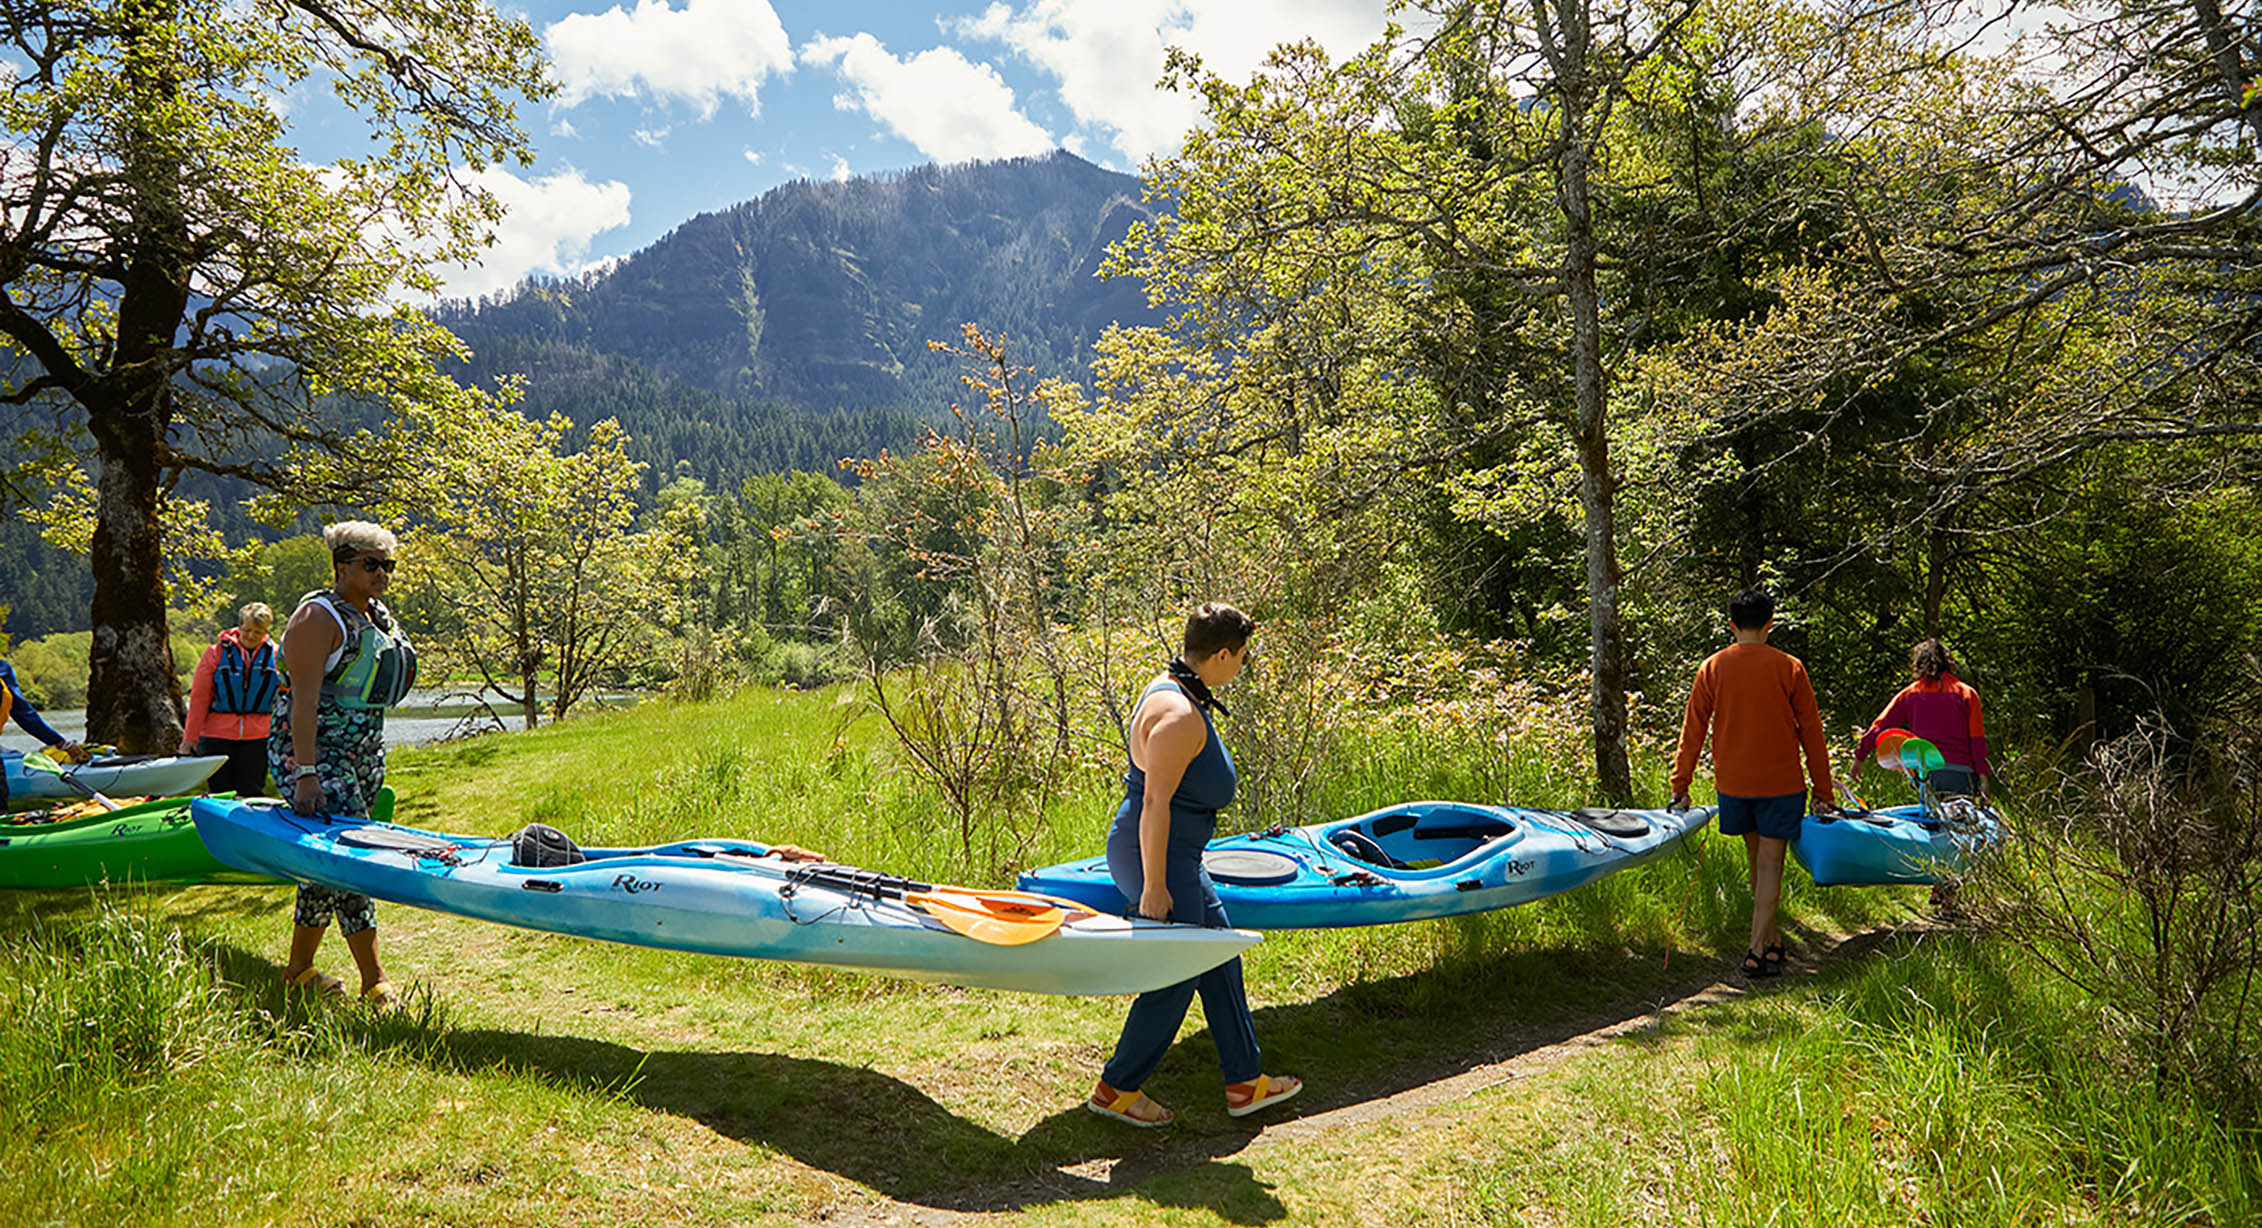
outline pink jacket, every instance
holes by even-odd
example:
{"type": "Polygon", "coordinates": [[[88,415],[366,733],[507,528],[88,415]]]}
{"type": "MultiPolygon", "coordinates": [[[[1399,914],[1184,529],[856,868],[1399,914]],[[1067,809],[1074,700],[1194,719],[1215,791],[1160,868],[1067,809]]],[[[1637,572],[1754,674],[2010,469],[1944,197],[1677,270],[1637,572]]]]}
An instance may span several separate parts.
{"type": "Polygon", "coordinates": [[[1991,775],[1980,699],[1976,692],[1953,674],[1944,674],[1937,680],[1918,679],[1898,693],[1863,735],[1856,752],[1862,759],[1874,755],[1879,737],[1886,729],[1900,727],[1935,744],[1948,764],[1970,768],[1980,775],[1991,775]]]}
{"type": "Polygon", "coordinates": [[[222,630],[217,643],[203,651],[194,674],[183,733],[183,746],[190,746],[203,737],[231,740],[265,740],[270,734],[271,715],[263,713],[237,715],[211,712],[217,670],[226,644],[235,642],[240,648],[240,633],[238,627],[222,630]]]}

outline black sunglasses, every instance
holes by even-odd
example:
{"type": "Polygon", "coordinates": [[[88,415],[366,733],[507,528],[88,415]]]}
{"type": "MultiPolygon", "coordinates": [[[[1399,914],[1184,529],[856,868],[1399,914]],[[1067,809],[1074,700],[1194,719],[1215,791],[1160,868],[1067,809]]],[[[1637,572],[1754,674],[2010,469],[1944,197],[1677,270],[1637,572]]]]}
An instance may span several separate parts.
{"type": "Polygon", "coordinates": [[[357,560],[365,571],[372,574],[383,572],[389,574],[395,571],[397,564],[397,560],[389,558],[382,558],[375,556],[365,556],[357,560]]]}

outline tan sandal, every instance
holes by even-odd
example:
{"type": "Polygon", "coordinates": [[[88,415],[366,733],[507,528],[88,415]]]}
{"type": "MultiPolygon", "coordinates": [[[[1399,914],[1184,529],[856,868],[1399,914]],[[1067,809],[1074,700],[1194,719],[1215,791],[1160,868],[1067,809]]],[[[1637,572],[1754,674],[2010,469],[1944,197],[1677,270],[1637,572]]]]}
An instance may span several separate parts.
{"type": "Polygon", "coordinates": [[[1227,1111],[1229,1115],[1237,1118],[1256,1112],[1295,1097],[1303,1088],[1303,1081],[1293,1076],[1286,1076],[1276,1079],[1261,1073],[1254,1081],[1226,1084],[1227,1111]]]}
{"type": "Polygon", "coordinates": [[[360,992],[360,1001],[378,1008],[392,1008],[400,1005],[401,995],[389,979],[382,979],[365,987],[360,992]]]}
{"type": "Polygon", "coordinates": [[[324,997],[341,998],[346,994],[343,980],[325,975],[318,969],[310,965],[296,974],[285,974],[284,981],[287,988],[308,991],[324,997]]]}
{"type": "Polygon", "coordinates": [[[1118,1092],[1102,1081],[1085,1104],[1086,1109],[1096,1114],[1118,1120],[1139,1128],[1154,1128],[1166,1125],[1174,1120],[1174,1113],[1146,1097],[1143,1091],[1118,1092]],[[1151,1118],[1136,1116],[1131,1110],[1142,1103],[1149,1104],[1161,1115],[1151,1118]]]}

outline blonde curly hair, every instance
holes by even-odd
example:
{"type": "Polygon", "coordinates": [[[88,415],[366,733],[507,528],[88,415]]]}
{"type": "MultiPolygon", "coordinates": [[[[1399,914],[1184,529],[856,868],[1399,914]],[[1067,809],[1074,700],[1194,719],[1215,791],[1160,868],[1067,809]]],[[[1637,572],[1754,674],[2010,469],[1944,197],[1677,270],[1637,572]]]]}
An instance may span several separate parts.
{"type": "Polygon", "coordinates": [[[359,520],[332,523],[323,530],[325,544],[335,562],[366,554],[390,554],[397,549],[398,539],[393,532],[374,522],[359,520]]]}

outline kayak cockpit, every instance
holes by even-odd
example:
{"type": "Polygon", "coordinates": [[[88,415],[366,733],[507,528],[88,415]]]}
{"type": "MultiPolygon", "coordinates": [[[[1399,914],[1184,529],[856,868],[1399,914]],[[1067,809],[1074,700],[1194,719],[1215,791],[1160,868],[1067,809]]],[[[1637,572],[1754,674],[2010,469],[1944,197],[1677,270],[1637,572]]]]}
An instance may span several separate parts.
{"type": "Polygon", "coordinates": [[[1498,845],[1519,835],[1521,829],[1506,813],[1492,808],[1453,803],[1421,803],[1386,810],[1325,828],[1324,839],[1333,851],[1357,864],[1386,870],[1419,872],[1451,869],[1460,863],[1496,851],[1498,845]]]}

